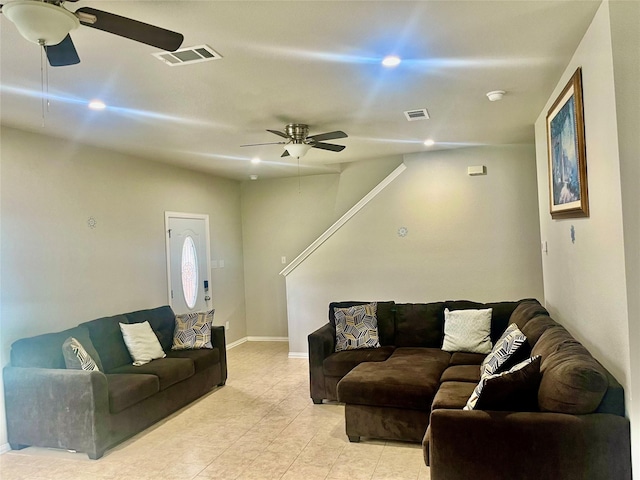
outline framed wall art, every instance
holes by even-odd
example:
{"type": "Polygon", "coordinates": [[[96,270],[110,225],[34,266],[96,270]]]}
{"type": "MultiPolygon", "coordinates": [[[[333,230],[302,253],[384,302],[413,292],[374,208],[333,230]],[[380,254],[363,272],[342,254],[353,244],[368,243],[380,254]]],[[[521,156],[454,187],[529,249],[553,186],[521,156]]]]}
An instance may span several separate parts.
{"type": "Polygon", "coordinates": [[[553,219],[580,217],[589,217],[586,153],[583,100],[582,91],[582,79],[581,68],[578,68],[548,112],[547,117],[547,139],[549,170],[550,212],[553,219]]]}

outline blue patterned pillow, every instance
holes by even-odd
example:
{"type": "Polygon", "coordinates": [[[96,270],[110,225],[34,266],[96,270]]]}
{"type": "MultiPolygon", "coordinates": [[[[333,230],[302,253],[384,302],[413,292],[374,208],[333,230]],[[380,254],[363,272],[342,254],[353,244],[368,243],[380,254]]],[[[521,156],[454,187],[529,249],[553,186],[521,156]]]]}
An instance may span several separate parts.
{"type": "Polygon", "coordinates": [[[336,328],[336,343],[335,352],[365,348],[376,348],[380,347],[376,313],[377,311],[377,302],[345,308],[334,308],[336,328]]]}
{"type": "Polygon", "coordinates": [[[196,312],[176,316],[176,320],[172,350],[201,349],[212,349],[211,336],[211,330],[215,309],[205,312],[196,312]]]}
{"type": "Polygon", "coordinates": [[[492,350],[483,361],[481,367],[481,376],[490,375],[497,373],[502,365],[510,358],[523,346],[526,341],[526,337],[519,329],[515,323],[509,325],[503,334],[496,342],[492,350]]]}

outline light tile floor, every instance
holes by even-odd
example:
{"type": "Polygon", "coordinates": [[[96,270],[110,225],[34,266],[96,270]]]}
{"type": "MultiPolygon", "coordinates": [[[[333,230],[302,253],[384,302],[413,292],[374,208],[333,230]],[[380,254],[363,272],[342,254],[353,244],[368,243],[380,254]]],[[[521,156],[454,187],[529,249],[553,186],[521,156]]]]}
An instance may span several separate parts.
{"type": "Polygon", "coordinates": [[[429,469],[424,464],[420,444],[366,440],[357,444],[349,443],[344,431],[344,406],[336,403],[313,405],[309,397],[308,360],[288,359],[288,344],[272,342],[248,342],[228,351],[229,376],[226,386],[217,389],[166,419],[107,452],[104,457],[96,461],[89,460],[85,454],[33,447],[0,455],[0,476],[2,480],[103,479],[162,480],[169,479],[206,479],[361,480],[429,480],[429,469]]]}

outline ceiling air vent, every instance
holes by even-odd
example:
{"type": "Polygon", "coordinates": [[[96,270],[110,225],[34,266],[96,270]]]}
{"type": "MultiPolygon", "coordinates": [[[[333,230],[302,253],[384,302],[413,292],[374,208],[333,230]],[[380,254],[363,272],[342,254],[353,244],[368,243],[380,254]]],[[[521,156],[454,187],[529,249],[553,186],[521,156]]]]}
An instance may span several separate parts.
{"type": "Polygon", "coordinates": [[[176,66],[203,62],[213,60],[221,59],[223,57],[206,44],[197,46],[182,48],[173,52],[163,52],[153,53],[154,56],[170,66],[176,66]]]}
{"type": "Polygon", "coordinates": [[[404,113],[408,121],[410,121],[425,120],[430,118],[428,113],[426,109],[419,109],[415,110],[405,111],[404,113]]]}

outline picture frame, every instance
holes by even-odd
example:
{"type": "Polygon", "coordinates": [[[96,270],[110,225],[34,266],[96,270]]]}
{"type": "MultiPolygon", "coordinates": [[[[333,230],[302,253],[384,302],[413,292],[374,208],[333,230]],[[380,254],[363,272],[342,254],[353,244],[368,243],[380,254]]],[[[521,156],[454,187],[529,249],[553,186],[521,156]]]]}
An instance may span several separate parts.
{"type": "Polygon", "coordinates": [[[546,117],[549,177],[550,214],[553,219],[588,217],[589,213],[584,114],[582,83],[582,70],[578,68],[549,110],[546,117]]]}

